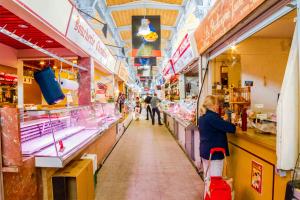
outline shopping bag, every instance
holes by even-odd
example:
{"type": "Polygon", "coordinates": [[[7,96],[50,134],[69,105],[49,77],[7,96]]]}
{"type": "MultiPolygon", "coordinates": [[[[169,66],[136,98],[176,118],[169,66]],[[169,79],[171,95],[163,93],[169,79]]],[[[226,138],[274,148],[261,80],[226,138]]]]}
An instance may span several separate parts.
{"type": "Polygon", "coordinates": [[[224,155],[224,166],[223,170],[224,172],[224,176],[211,176],[209,179],[205,180],[205,187],[207,190],[205,191],[205,195],[204,199],[207,200],[230,200],[234,199],[233,184],[233,179],[227,177],[227,162],[225,150],[224,148],[212,148],[210,151],[209,163],[207,168],[205,177],[207,177],[207,174],[210,168],[212,155],[216,152],[222,152],[224,155]]]}
{"type": "Polygon", "coordinates": [[[45,99],[48,104],[51,105],[56,103],[60,100],[64,99],[65,97],[65,95],[63,93],[59,84],[55,78],[55,75],[50,66],[40,71],[35,73],[34,76],[35,79],[38,84],[45,99]]]}

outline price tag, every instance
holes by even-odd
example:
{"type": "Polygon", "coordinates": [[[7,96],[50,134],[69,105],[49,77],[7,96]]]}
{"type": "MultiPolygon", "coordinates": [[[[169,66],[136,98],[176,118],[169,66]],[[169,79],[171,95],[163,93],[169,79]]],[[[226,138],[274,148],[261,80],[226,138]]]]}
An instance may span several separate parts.
{"type": "Polygon", "coordinates": [[[266,120],[267,118],[267,114],[257,114],[256,117],[261,120],[266,120]]]}
{"type": "Polygon", "coordinates": [[[255,108],[260,108],[260,109],[264,108],[264,104],[255,104],[255,108]]]}

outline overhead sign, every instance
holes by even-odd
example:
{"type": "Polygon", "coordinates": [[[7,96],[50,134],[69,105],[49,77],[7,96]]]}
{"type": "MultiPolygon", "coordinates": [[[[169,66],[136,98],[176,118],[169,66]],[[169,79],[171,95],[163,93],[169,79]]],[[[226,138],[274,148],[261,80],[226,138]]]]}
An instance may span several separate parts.
{"type": "Polygon", "coordinates": [[[161,33],[160,16],[132,16],[132,45],[133,49],[132,54],[133,57],[160,57],[161,55],[161,33]]]}
{"type": "Polygon", "coordinates": [[[167,64],[163,70],[162,72],[164,76],[168,76],[166,75],[170,74],[174,72],[172,61],[172,60],[169,60],[167,64]]]}
{"type": "Polygon", "coordinates": [[[128,82],[129,78],[129,73],[124,64],[124,63],[121,62],[121,64],[119,70],[118,76],[125,82],[128,82]]]}
{"type": "Polygon", "coordinates": [[[201,54],[205,51],[213,44],[241,21],[259,6],[267,0],[219,0],[221,1],[216,1],[215,5],[210,11],[204,19],[196,30],[194,34],[197,44],[199,53],[201,54]]]}
{"type": "Polygon", "coordinates": [[[65,34],[67,29],[68,23],[72,8],[72,4],[70,1],[66,0],[44,0],[40,1],[36,0],[15,0],[15,2],[19,4],[38,18],[39,18],[44,21],[45,21],[53,27],[55,27],[60,33],[64,35],[65,34]]]}
{"type": "Polygon", "coordinates": [[[96,60],[105,68],[109,70],[109,71],[113,73],[115,69],[114,70],[116,60],[114,58],[109,50],[94,31],[76,9],[74,9],[71,16],[69,25],[66,37],[75,43],[79,46],[96,60]]]}
{"type": "Polygon", "coordinates": [[[156,57],[142,58],[144,57],[137,57],[135,58],[134,59],[134,66],[146,66],[144,65],[151,66],[155,66],[156,64],[156,57]]]}
{"type": "Polygon", "coordinates": [[[186,34],[182,41],[175,52],[172,57],[173,66],[174,66],[175,73],[180,73],[197,55],[197,54],[193,49],[190,39],[188,34],[186,34]]]}

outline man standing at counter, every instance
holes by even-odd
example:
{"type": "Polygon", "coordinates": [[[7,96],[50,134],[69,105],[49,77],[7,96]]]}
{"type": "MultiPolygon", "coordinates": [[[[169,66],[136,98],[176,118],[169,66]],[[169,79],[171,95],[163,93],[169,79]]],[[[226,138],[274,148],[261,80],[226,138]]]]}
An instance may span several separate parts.
{"type": "Polygon", "coordinates": [[[158,105],[160,101],[160,98],[159,100],[156,93],[153,94],[155,95],[151,98],[151,102],[150,102],[152,109],[152,125],[156,124],[155,123],[155,113],[157,113],[158,117],[158,124],[161,125],[162,125],[161,120],[160,113],[160,109],[159,111],[158,105]]]}
{"type": "Polygon", "coordinates": [[[146,103],[147,116],[146,120],[149,120],[149,113],[152,120],[152,113],[150,105],[152,97],[149,95],[149,94],[148,92],[144,102],[146,103]]]}

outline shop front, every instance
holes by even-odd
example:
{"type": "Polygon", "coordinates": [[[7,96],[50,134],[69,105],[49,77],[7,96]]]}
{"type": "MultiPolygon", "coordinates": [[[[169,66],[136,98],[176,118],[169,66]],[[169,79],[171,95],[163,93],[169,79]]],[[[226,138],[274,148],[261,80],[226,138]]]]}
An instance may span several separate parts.
{"type": "Polygon", "coordinates": [[[93,160],[95,171],[103,162],[116,143],[117,125],[121,116],[115,110],[115,102],[109,102],[109,96],[99,96],[99,102],[95,102],[94,90],[102,94],[103,90],[112,89],[111,79],[114,71],[115,61],[110,52],[92,29],[69,1],[48,1],[54,6],[45,11],[45,5],[31,3],[27,1],[0,1],[0,47],[1,51],[0,60],[0,82],[1,144],[1,156],[3,161],[0,165],[2,175],[0,179],[2,186],[0,191],[3,199],[53,199],[53,186],[52,177],[76,160],[80,160],[84,154],[94,154],[93,160]],[[49,104],[49,93],[44,93],[46,86],[41,83],[38,74],[46,72],[52,75],[47,80],[53,80],[59,90],[54,94],[62,94],[49,104]],[[58,13],[63,13],[67,18],[56,19],[58,13]],[[94,79],[101,79],[105,84],[95,84],[94,79]],[[86,37],[82,36],[82,30],[86,30],[86,37]]]}
{"type": "Polygon", "coordinates": [[[184,150],[188,156],[194,163],[198,165],[200,160],[199,155],[199,136],[198,129],[195,125],[196,100],[199,92],[199,80],[198,76],[199,60],[197,56],[196,44],[190,34],[186,34],[164,70],[164,75],[169,78],[163,86],[165,94],[165,99],[162,104],[163,106],[165,124],[170,131],[178,141],[180,145],[184,150]],[[174,75],[169,75],[170,71],[174,71],[174,75]]]}
{"type": "Polygon", "coordinates": [[[199,52],[205,61],[201,64],[206,71],[205,76],[200,76],[202,83],[199,98],[199,105],[205,96],[211,94],[219,96],[223,103],[223,109],[219,112],[226,119],[237,125],[237,132],[233,135],[228,135],[230,152],[229,174],[234,180],[235,199],[284,199],[287,182],[291,179],[291,171],[295,166],[298,155],[298,113],[299,98],[297,92],[299,88],[298,59],[298,34],[296,22],[297,14],[296,5],[289,1],[240,1],[239,8],[246,8],[240,12],[238,7],[226,7],[227,2],[219,1],[195,32],[199,52]],[[215,18],[218,12],[225,9],[224,18],[215,18]],[[221,34],[206,34],[209,30],[214,30],[221,34]],[[288,124],[283,122],[288,116],[289,120],[288,124]],[[235,16],[234,19],[227,16],[235,16]]]}

